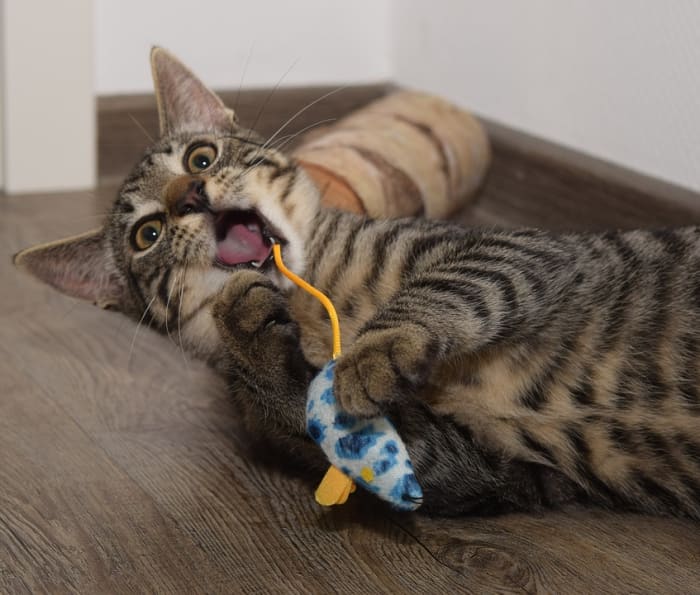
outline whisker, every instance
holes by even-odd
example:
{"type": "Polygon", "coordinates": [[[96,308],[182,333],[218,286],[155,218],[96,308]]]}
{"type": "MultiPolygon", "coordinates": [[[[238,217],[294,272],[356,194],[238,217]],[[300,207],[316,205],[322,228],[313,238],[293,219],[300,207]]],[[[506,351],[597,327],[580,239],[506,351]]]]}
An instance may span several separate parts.
{"type": "MultiPolygon", "coordinates": [[[[270,145],[270,148],[275,148],[280,145],[277,143],[282,143],[282,141],[286,140],[293,136],[295,136],[295,134],[288,134],[280,137],[276,140],[274,145],[270,145]]],[[[262,145],[264,144],[257,145],[261,147],[264,146],[262,145]]]]}
{"type": "MultiPolygon", "coordinates": [[[[291,134],[285,135],[277,139],[278,144],[273,147],[268,147],[276,150],[281,151],[283,147],[290,143],[298,136],[311,129],[337,120],[337,118],[328,118],[311,124],[307,126],[295,133],[291,134]]],[[[259,167],[259,164],[254,163],[241,172],[237,178],[238,179],[252,172],[259,167]]],[[[264,144],[259,146],[261,150],[265,148],[264,144]]]]}
{"type": "Polygon", "coordinates": [[[235,115],[237,109],[244,81],[252,55],[255,44],[255,41],[253,41],[249,49],[242,73],[237,93],[234,102],[233,110],[235,115]]]}
{"type": "Polygon", "coordinates": [[[342,86],[328,92],[309,103],[300,109],[283,123],[278,129],[266,142],[263,146],[262,149],[266,148],[277,136],[284,129],[299,116],[318,103],[335,94],[343,90],[347,89],[347,86],[342,86]]]}
{"type": "Polygon", "coordinates": [[[127,370],[129,370],[132,357],[137,336],[144,320],[148,313],[156,298],[155,294],[147,305],[140,319],[137,324],[131,343],[127,360],[127,370]]]}
{"type": "Polygon", "coordinates": [[[172,342],[176,344],[176,341],[172,337],[170,333],[169,326],[169,321],[170,317],[169,312],[169,307],[173,291],[182,274],[181,272],[180,272],[174,282],[171,283],[169,290],[165,308],[165,327],[166,333],[168,337],[172,342]]]}
{"type": "MultiPolygon", "coordinates": [[[[307,126],[295,133],[291,134],[285,135],[277,139],[278,145],[269,147],[279,151],[285,146],[292,142],[296,137],[311,129],[337,120],[337,118],[328,118],[314,123],[307,126]]],[[[239,179],[245,175],[251,173],[261,165],[257,163],[253,163],[238,175],[237,179],[239,179]]],[[[262,151],[265,147],[264,145],[258,145],[262,151]]]]}
{"type": "Polygon", "coordinates": [[[178,340],[184,363],[189,373],[189,363],[186,356],[185,351],[182,340],[181,323],[182,304],[183,302],[185,282],[186,271],[186,267],[185,267],[181,276],[180,292],[178,308],[177,326],[178,330],[178,340]]]}
{"type": "Polygon", "coordinates": [[[246,143],[261,147],[265,144],[264,143],[260,143],[254,140],[248,139],[244,137],[234,134],[229,134],[225,135],[221,135],[216,138],[230,138],[238,140],[242,142],[242,143],[246,143]]]}
{"type": "MultiPolygon", "coordinates": [[[[262,145],[259,145],[258,151],[261,152],[268,148],[275,138],[291,123],[302,114],[313,106],[331,96],[348,88],[345,86],[341,86],[330,91],[310,102],[296,112],[283,123],[272,136],[267,139],[262,145]]],[[[327,121],[334,121],[335,118],[321,121],[313,125],[304,128],[296,134],[300,134],[308,129],[327,121]]],[[[254,164],[241,173],[239,177],[251,173],[258,166],[254,164]]],[[[241,150],[237,159],[236,165],[242,151],[241,150]]],[[[280,150],[279,146],[276,150],[280,150]]]]}
{"type": "Polygon", "coordinates": [[[132,121],[143,133],[150,142],[151,144],[155,143],[155,140],[142,124],[139,122],[133,114],[129,113],[128,115],[129,117],[132,121]]]}
{"type": "Polygon", "coordinates": [[[265,110],[275,92],[277,91],[284,80],[288,74],[289,74],[299,61],[298,57],[288,68],[282,75],[273,88],[268,94],[263,104],[258,112],[255,120],[252,126],[251,126],[249,135],[254,131],[264,110],[265,110]]]}
{"type": "MultiPolygon", "coordinates": [[[[207,335],[201,334],[197,341],[196,349],[192,348],[194,353],[206,353],[208,349],[205,349],[205,341],[208,345],[211,339],[207,335]]],[[[210,297],[203,300],[198,307],[199,312],[204,311],[207,307],[210,316],[213,316],[212,306],[216,299],[210,297]]]]}
{"type": "MultiPolygon", "coordinates": [[[[259,110],[253,123],[248,132],[246,143],[250,142],[250,138],[258,124],[259,120],[274,94],[279,88],[281,84],[286,77],[296,65],[300,59],[298,57],[282,75],[276,84],[268,94],[265,100],[259,110]]],[[[234,167],[238,165],[243,152],[243,147],[241,147],[234,163],[234,167]]]]}
{"type": "Polygon", "coordinates": [[[291,134],[285,135],[277,139],[277,143],[273,148],[277,150],[281,150],[285,146],[295,139],[295,138],[311,129],[333,122],[337,120],[337,118],[328,118],[314,123],[307,126],[295,133],[291,134]]]}

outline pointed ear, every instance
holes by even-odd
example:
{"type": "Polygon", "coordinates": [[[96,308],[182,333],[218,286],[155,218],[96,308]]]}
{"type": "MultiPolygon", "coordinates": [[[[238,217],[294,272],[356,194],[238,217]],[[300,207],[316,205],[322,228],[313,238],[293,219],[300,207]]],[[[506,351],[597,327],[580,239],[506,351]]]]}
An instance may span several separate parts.
{"type": "Polygon", "coordinates": [[[218,96],[211,91],[183,64],[169,52],[159,47],[154,47],[151,51],[151,67],[159,115],[161,136],[184,131],[198,132],[209,131],[230,131],[236,122],[234,112],[226,107],[218,96]]]}
{"type": "Polygon", "coordinates": [[[120,309],[126,295],[126,283],[116,270],[103,230],[99,229],[88,233],[58,241],[28,248],[14,255],[15,265],[62,292],[73,297],[89,300],[101,307],[120,309]]]}

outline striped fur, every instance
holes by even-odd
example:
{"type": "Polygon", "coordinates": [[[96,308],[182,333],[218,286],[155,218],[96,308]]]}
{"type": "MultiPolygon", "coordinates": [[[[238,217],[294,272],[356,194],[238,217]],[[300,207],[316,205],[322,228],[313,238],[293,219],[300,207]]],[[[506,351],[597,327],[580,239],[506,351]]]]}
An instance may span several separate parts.
{"type": "MultiPolygon", "coordinates": [[[[327,318],[317,301],[289,285],[274,268],[225,270],[215,265],[216,237],[210,213],[228,209],[255,209],[283,240],[287,265],[332,297],[340,316],[345,350],[337,366],[336,393],[349,412],[368,415],[380,410],[391,416],[408,447],[425,494],[425,510],[442,514],[534,509],[576,502],[700,519],[700,228],[557,235],[531,229],[504,231],[466,229],[428,220],[408,219],[376,221],[347,213],[320,209],[318,192],[297,164],[236,124],[231,115],[202,88],[195,91],[213,125],[197,130],[189,102],[166,101],[165,133],[124,182],[102,231],[26,250],[17,256],[17,263],[59,289],[146,321],[226,375],[242,418],[258,437],[279,443],[319,468],[324,465],[314,447],[304,436],[304,407],[307,384],[331,352],[327,318]],[[217,160],[204,174],[193,177],[183,167],[189,147],[204,141],[217,148],[217,160]],[[136,252],[131,239],[140,222],[156,216],[164,232],[150,249],[136,252]],[[206,212],[180,212],[181,189],[194,179],[202,184],[206,212]],[[184,120],[177,115],[180,103],[188,108],[184,120]]],[[[178,85],[165,82],[160,94],[177,93],[178,85]]],[[[171,64],[180,80],[190,74],[171,64]]]]}
{"type": "MultiPolygon", "coordinates": [[[[559,475],[567,496],[652,512],[678,514],[700,518],[700,385],[700,227],[673,230],[554,235],[535,230],[501,231],[464,230],[438,223],[414,221],[369,221],[338,213],[320,213],[310,248],[308,279],[330,294],[339,309],[348,349],[338,366],[337,395],[350,411],[367,414],[417,403],[427,406],[438,429],[448,419],[468,432],[462,438],[502,461],[559,475]]],[[[328,348],[319,308],[301,293],[291,296],[291,307],[302,327],[314,329],[304,336],[303,350],[319,365],[328,348]]],[[[420,472],[431,473],[437,453],[422,467],[424,453],[417,449],[412,453],[420,472]]],[[[454,479],[469,493],[469,479],[458,473],[454,479]]],[[[551,493],[534,496],[541,504],[557,500],[551,493]]],[[[525,482],[537,494],[541,486],[518,478],[515,489],[525,482]]],[[[433,478],[441,490],[450,475],[433,478]]]]}
{"type": "MultiPolygon", "coordinates": [[[[268,149],[264,159],[254,158],[262,142],[237,135],[219,141],[225,161],[205,179],[211,204],[228,207],[254,206],[289,234],[288,252],[293,268],[331,297],[340,315],[345,350],[338,366],[337,396],[351,412],[369,415],[380,409],[392,417],[406,441],[426,495],[426,510],[445,514],[535,508],[579,500],[643,511],[700,518],[700,273],[700,227],[671,230],[556,235],[536,230],[501,231],[464,229],[443,223],[412,219],[376,221],[347,213],[318,209],[318,196],[292,161],[268,149]]],[[[122,277],[119,308],[137,319],[144,319],[227,375],[242,416],[254,430],[297,450],[313,449],[302,437],[306,385],[331,352],[327,318],[317,301],[284,283],[274,269],[226,271],[211,266],[212,233],[204,215],[170,216],[163,198],[190,139],[170,140],[159,143],[124,184],[105,228],[109,260],[122,277]],[[126,241],[134,224],[158,211],[167,218],[165,238],[145,254],[133,254],[126,241]]],[[[58,256],[30,250],[34,257],[66,260],[70,241],[58,256]]]]}

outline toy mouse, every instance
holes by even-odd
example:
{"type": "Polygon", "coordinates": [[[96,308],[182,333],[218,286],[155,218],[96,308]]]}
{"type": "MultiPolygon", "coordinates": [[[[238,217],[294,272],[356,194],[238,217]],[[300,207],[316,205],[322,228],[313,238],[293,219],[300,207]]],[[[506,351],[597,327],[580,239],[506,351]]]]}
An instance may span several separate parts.
{"type": "Polygon", "coordinates": [[[301,288],[320,300],[328,312],[333,332],[333,357],[321,370],[309,385],[306,413],[306,428],[309,435],[321,448],[332,464],[315,493],[317,503],[326,506],[345,503],[357,484],[389,503],[396,509],[410,511],[417,509],[422,504],[422,491],[415,476],[406,447],[391,423],[386,417],[357,418],[343,411],[339,406],[333,394],[333,381],[336,360],[341,354],[339,321],[334,306],[325,295],[286,268],[282,260],[280,244],[275,242],[273,246],[273,258],[280,272],[301,288]]]}

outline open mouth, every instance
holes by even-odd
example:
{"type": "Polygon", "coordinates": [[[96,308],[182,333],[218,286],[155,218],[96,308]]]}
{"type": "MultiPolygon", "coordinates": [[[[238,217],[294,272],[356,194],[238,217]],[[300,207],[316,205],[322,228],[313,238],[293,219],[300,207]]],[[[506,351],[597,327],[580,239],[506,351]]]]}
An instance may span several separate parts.
{"type": "Polygon", "coordinates": [[[259,268],[269,261],[272,253],[272,238],[276,237],[269,223],[255,210],[225,210],[216,214],[214,221],[216,240],[216,264],[224,268],[233,268],[243,266],[259,268]]]}

